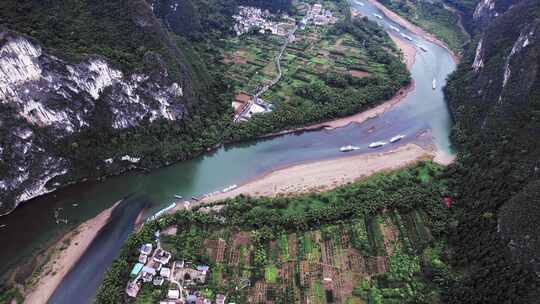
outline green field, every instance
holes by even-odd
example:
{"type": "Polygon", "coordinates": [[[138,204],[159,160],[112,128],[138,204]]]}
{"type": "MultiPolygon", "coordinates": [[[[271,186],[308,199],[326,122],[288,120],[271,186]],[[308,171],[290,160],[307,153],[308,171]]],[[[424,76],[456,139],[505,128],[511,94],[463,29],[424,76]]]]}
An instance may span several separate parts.
{"type": "MultiPolygon", "coordinates": [[[[159,222],[146,225],[140,233],[130,238],[123,252],[129,253],[124,258],[127,265],[135,264],[137,244],[152,239],[152,227],[176,225],[178,234],[161,238],[163,246],[172,250],[174,258],[210,265],[210,272],[207,283],[193,288],[213,296],[219,293],[228,294],[229,300],[238,303],[346,303],[439,303],[439,286],[422,275],[421,262],[445,274],[447,267],[440,256],[442,243],[431,236],[439,232],[433,229],[445,221],[448,212],[442,203],[440,195],[446,188],[437,170],[424,170],[432,163],[426,163],[417,167],[406,169],[387,175],[380,174],[361,182],[349,185],[324,193],[277,199],[239,197],[225,201],[224,209],[208,212],[184,211],[162,218],[159,222]],[[419,179],[426,171],[435,183],[426,184],[419,179]],[[399,184],[400,194],[393,192],[399,184]]],[[[144,291],[143,301],[159,300],[164,293],[144,291]]],[[[104,285],[122,283],[106,279],[104,285]]],[[[115,273],[114,266],[108,278],[115,273]]]]}

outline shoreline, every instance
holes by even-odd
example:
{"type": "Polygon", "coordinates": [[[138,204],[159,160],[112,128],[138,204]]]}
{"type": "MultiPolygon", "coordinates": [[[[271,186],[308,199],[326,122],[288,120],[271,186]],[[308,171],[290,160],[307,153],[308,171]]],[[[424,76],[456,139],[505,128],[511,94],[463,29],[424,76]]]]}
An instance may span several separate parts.
{"type": "MultiPolygon", "coordinates": [[[[196,203],[190,204],[190,208],[195,206],[202,205],[238,196],[242,194],[258,197],[262,196],[267,197],[284,196],[326,191],[367,177],[380,172],[387,172],[406,167],[423,160],[433,160],[438,156],[435,150],[425,149],[414,143],[410,143],[385,152],[376,152],[298,164],[270,171],[256,178],[251,180],[235,189],[226,193],[221,193],[204,199],[196,203]]],[[[185,207],[181,205],[169,211],[172,213],[185,207]]]]}
{"type": "Polygon", "coordinates": [[[118,201],[111,207],[103,211],[93,218],[86,221],[78,226],[63,237],[48,249],[45,254],[51,254],[50,258],[40,269],[40,273],[30,284],[36,283],[29,290],[25,290],[24,295],[24,303],[32,304],[37,303],[46,303],[67,274],[71,269],[79,260],[101,230],[109,221],[112,211],[118,206],[121,201],[118,201]]]}
{"type": "Polygon", "coordinates": [[[460,61],[461,57],[452,50],[442,41],[433,34],[418,26],[412,23],[408,20],[383,5],[376,0],[366,0],[383,12],[388,18],[395,22],[399,24],[408,30],[425,39],[437,45],[446,49],[450,54],[452,58],[457,65],[460,61]]]}

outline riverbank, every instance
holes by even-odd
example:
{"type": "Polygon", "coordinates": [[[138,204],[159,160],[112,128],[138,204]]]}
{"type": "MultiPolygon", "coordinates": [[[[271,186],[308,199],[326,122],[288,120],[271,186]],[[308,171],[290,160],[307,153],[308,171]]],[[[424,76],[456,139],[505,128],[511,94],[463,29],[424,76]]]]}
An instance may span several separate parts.
{"type": "MultiPolygon", "coordinates": [[[[435,152],[422,148],[415,144],[408,144],[387,152],[364,154],[296,165],[272,171],[229,192],[215,195],[201,201],[201,203],[210,203],[242,195],[274,197],[284,195],[296,195],[304,193],[326,191],[367,177],[376,173],[396,170],[411,165],[422,160],[432,160],[436,156],[435,152]]],[[[184,207],[179,205],[179,209],[184,207]]]]}
{"type": "Polygon", "coordinates": [[[451,55],[453,59],[456,64],[460,62],[460,56],[452,51],[445,43],[440,40],[433,34],[428,32],[422,28],[418,26],[413,24],[398,14],[385,7],[384,5],[375,0],[366,0],[369,2],[380,10],[389,18],[403,27],[414,33],[419,36],[421,36],[425,39],[446,49],[451,55]]]}
{"type": "Polygon", "coordinates": [[[31,304],[42,303],[46,303],[63,279],[84,253],[101,230],[108,222],[112,212],[120,201],[109,208],[103,211],[95,217],[81,224],[74,230],[67,234],[54,245],[48,249],[46,255],[50,255],[49,259],[46,263],[40,270],[38,275],[31,280],[30,285],[36,282],[29,290],[25,291],[24,295],[25,299],[24,303],[31,304]]]}

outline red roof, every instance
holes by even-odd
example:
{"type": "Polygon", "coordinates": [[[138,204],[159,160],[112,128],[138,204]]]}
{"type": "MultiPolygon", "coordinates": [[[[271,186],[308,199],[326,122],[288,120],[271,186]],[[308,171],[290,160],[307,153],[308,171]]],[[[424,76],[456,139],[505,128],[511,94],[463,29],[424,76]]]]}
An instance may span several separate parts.
{"type": "Polygon", "coordinates": [[[449,208],[451,208],[451,207],[453,203],[452,199],[449,197],[444,197],[443,200],[444,200],[444,204],[449,208]]]}

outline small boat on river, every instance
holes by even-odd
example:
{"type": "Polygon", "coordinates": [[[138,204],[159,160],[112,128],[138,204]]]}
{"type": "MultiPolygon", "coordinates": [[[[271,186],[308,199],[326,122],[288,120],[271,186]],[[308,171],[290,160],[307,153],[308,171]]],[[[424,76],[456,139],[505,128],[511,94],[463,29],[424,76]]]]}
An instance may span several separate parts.
{"type": "Polygon", "coordinates": [[[380,15],[375,13],[373,13],[373,17],[374,16],[377,18],[382,20],[384,18],[380,15]]]}
{"type": "Polygon", "coordinates": [[[419,46],[419,47],[423,52],[427,52],[427,49],[422,46],[419,46]]]}
{"type": "Polygon", "coordinates": [[[355,146],[349,145],[346,146],[344,146],[340,148],[340,152],[348,152],[352,151],[357,150],[360,148],[355,146]]]}
{"type": "Polygon", "coordinates": [[[228,192],[237,188],[237,185],[235,184],[230,186],[229,186],[223,189],[222,192],[223,193],[224,193],[228,192]]]}
{"type": "Polygon", "coordinates": [[[405,137],[405,135],[398,135],[396,136],[395,136],[390,139],[390,143],[394,143],[398,141],[399,141],[405,137]]]}
{"type": "Polygon", "coordinates": [[[184,197],[182,196],[177,194],[173,196],[178,199],[182,199],[184,197]]]}
{"type": "Polygon", "coordinates": [[[401,36],[406,39],[410,41],[414,40],[412,38],[412,37],[409,36],[403,33],[401,33],[401,36]]]}
{"type": "Polygon", "coordinates": [[[381,141],[377,141],[379,142],[374,142],[369,145],[368,147],[371,148],[376,148],[381,147],[387,144],[388,143],[381,141]]]}
{"type": "Polygon", "coordinates": [[[395,31],[399,33],[400,31],[400,29],[395,26],[391,25],[390,24],[390,28],[395,31]]]}
{"type": "Polygon", "coordinates": [[[432,84],[432,89],[435,90],[436,88],[436,79],[433,79],[432,84]]]}

